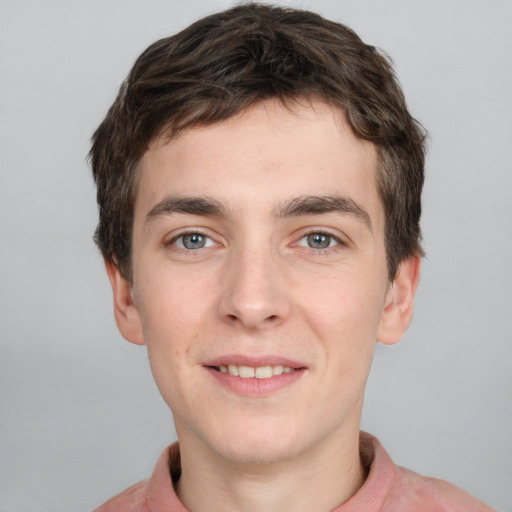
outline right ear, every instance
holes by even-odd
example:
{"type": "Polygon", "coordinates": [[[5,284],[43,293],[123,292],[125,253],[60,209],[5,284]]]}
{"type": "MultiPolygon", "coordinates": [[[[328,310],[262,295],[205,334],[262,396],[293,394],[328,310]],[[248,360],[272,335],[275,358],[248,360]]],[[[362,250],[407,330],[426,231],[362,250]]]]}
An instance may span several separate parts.
{"type": "Polygon", "coordinates": [[[132,295],[132,286],[122,274],[117,266],[113,263],[105,260],[105,267],[112,287],[114,303],[114,315],[119,331],[126,340],[139,345],[144,345],[145,343],[140,313],[132,295]]]}

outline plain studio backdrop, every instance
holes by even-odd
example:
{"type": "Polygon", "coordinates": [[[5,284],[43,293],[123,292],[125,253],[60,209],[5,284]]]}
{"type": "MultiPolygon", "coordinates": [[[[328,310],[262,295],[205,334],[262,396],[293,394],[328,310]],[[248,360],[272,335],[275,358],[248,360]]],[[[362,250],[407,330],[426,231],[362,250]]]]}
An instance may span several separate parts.
{"type": "MultiPolygon", "coordinates": [[[[92,241],[97,216],[95,192],[86,159],[92,133],[105,114],[136,57],[154,40],[174,33],[199,17],[232,5],[231,1],[125,0],[0,0],[0,309],[1,313],[0,400],[0,512],[86,511],[151,473],[159,453],[175,438],[171,415],[152,381],[145,348],[126,343],[118,333],[113,320],[111,292],[100,257],[92,241]]],[[[398,346],[377,348],[368,385],[362,428],[378,436],[396,463],[428,475],[450,480],[499,510],[512,510],[512,60],[512,1],[304,0],[285,4],[308,9],[350,25],[368,42],[384,49],[393,58],[412,113],[429,129],[430,137],[425,184],[423,225],[426,253],[412,327],[398,346]]]]}

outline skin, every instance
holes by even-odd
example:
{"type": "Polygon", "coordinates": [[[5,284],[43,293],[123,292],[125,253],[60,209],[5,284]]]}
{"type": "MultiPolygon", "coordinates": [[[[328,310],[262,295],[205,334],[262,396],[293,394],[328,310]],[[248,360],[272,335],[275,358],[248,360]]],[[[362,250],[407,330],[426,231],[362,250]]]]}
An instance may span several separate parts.
{"type": "Polygon", "coordinates": [[[151,367],[160,392],[173,413],[181,449],[183,473],[176,490],[186,507],[193,511],[238,510],[331,510],[351,497],[364,482],[365,475],[359,459],[358,436],[364,390],[376,341],[392,345],[400,339],[411,321],[413,298],[419,276],[419,257],[403,261],[393,282],[388,281],[384,243],[384,215],[376,187],[376,152],[372,145],[354,136],[340,111],[322,102],[304,100],[287,107],[271,99],[219,124],[189,129],[170,142],[162,137],[153,141],[142,160],[133,231],[133,285],[126,281],[114,265],[106,264],[113,289],[116,320],[122,334],[131,342],[147,345],[151,367]],[[300,377],[277,390],[249,396],[222,385],[205,363],[235,354],[261,361],[285,359],[300,363],[300,377]],[[343,198],[359,210],[313,213],[303,208],[290,214],[290,203],[305,196],[343,198]],[[218,212],[175,213],[176,199],[200,197],[215,201],[218,212]],[[200,233],[203,248],[186,248],[183,234],[200,233]]]}

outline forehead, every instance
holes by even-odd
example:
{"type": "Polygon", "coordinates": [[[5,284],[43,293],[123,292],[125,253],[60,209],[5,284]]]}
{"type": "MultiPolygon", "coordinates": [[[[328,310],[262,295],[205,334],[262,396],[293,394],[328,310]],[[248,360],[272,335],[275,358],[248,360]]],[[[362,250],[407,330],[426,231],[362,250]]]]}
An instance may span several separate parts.
{"type": "Polygon", "coordinates": [[[342,194],[351,197],[354,201],[365,204],[372,214],[378,216],[380,208],[376,186],[376,151],[373,144],[355,137],[342,111],[321,101],[304,101],[285,105],[275,99],[260,103],[225,121],[211,125],[191,127],[170,141],[163,136],[153,140],[141,161],[136,213],[145,214],[166,195],[183,196],[205,195],[217,198],[236,209],[256,202],[263,208],[274,209],[279,202],[307,194],[325,195],[342,194]]]}

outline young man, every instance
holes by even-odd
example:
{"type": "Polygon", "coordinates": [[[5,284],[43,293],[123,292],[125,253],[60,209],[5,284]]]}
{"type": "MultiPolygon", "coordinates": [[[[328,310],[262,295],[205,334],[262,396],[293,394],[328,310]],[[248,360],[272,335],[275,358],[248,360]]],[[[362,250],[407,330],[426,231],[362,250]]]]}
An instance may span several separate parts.
{"type": "Polygon", "coordinates": [[[125,339],[147,346],[151,367],[161,394],[173,413],[179,442],[165,449],[150,479],[133,486],[97,509],[101,512],[256,511],[483,511],[491,509],[449,483],[423,477],[394,465],[377,440],[359,430],[364,390],[375,343],[396,344],[410,323],[422,252],[419,227],[424,156],[424,134],[407,109],[389,62],[346,27],[307,12],[250,4],[202,19],[179,34],[152,44],[138,59],[107,116],[95,134],[91,156],[100,209],[97,242],[102,251],[113,290],[116,322],[125,339]]]}

